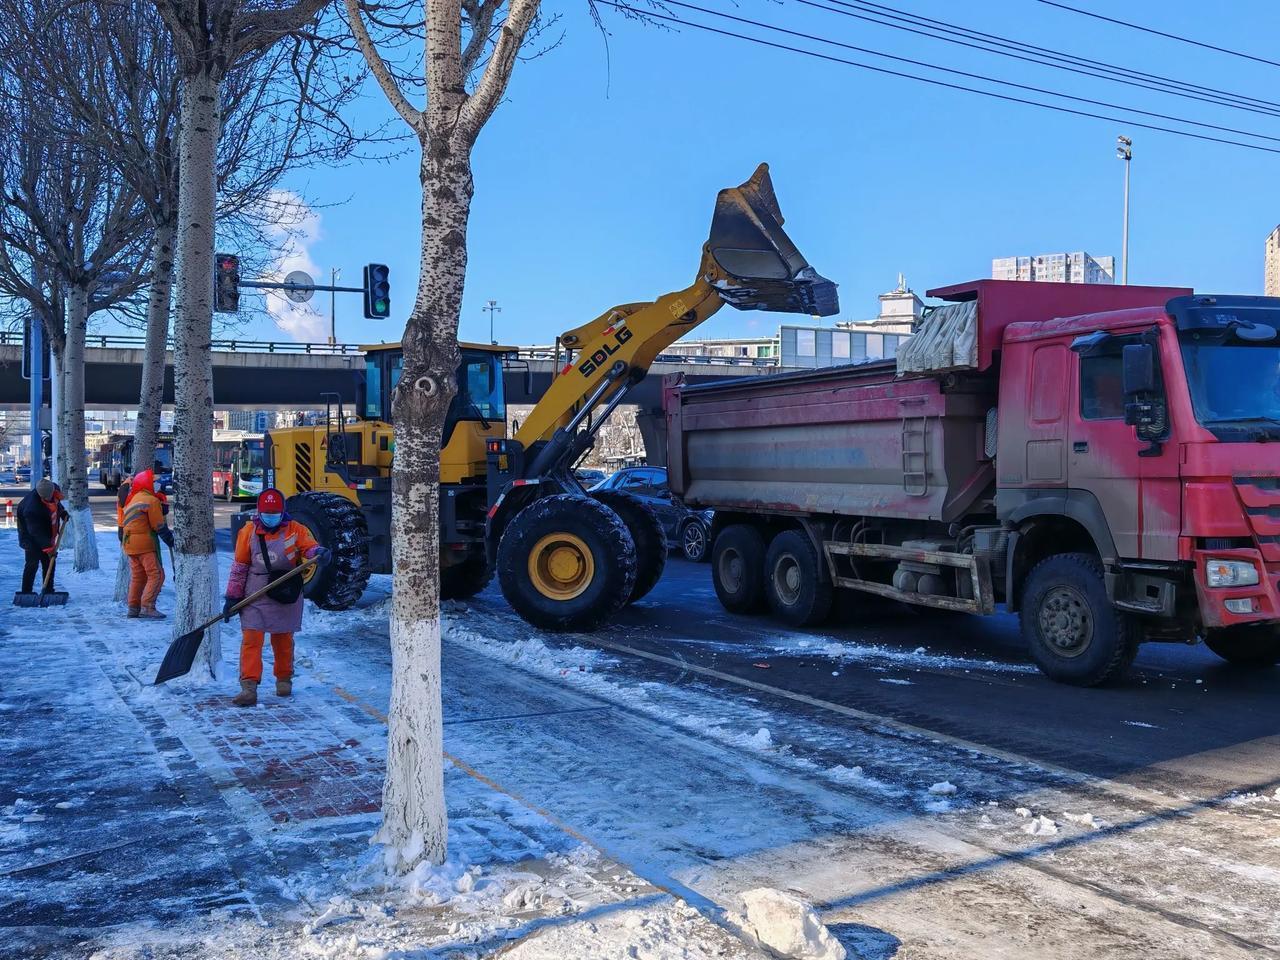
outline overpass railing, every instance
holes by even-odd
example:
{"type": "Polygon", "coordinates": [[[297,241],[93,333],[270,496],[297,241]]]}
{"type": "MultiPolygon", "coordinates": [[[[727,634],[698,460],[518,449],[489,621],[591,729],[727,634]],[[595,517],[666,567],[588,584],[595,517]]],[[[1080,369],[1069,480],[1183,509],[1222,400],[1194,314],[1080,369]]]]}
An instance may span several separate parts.
{"type": "MultiPolygon", "coordinates": [[[[358,345],[280,341],[262,341],[233,338],[211,340],[211,348],[216,352],[270,353],[357,356],[363,353],[358,345]]],[[[722,366],[771,367],[778,365],[778,359],[729,356],[703,356],[672,353],[662,353],[655,358],[654,362],[722,366]]],[[[85,345],[91,348],[140,349],[145,348],[145,337],[138,335],[108,334],[89,334],[85,345]]],[[[553,349],[525,347],[517,349],[519,358],[525,360],[563,360],[563,354],[557,355],[553,349]]],[[[21,346],[23,337],[21,331],[0,330],[0,345],[21,346]]],[[[173,341],[171,337],[167,344],[168,349],[173,349],[173,341]]]]}

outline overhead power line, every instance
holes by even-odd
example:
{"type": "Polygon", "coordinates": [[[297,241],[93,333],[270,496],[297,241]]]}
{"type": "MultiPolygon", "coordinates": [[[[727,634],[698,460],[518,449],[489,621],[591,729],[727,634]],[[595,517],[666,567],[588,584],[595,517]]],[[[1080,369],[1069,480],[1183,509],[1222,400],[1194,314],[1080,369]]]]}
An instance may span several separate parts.
{"type": "Polygon", "coordinates": [[[1134,30],[1163,37],[1191,45],[1263,64],[1280,67],[1280,62],[1240,51],[1200,41],[1181,35],[1168,32],[1075,7],[1053,0],[1037,0],[1043,4],[1084,16],[1122,26],[1134,30]]]}
{"type": "Polygon", "coordinates": [[[1128,67],[1066,53],[919,15],[866,0],[831,0],[827,11],[862,21],[992,54],[1082,75],[1143,88],[1162,93],[1271,116],[1280,115],[1280,103],[1133,69],[1128,67]]]}
{"type": "MultiPolygon", "coordinates": [[[[1203,141],[1239,147],[1279,155],[1280,149],[1261,145],[1133,120],[1129,118],[1101,114],[1043,102],[935,79],[865,63],[761,38],[635,7],[613,0],[598,0],[601,4],[633,15],[639,18],[662,21],[809,57],[833,63],[837,63],[877,73],[911,80],[929,85],[1086,118],[1105,120],[1135,128],[1151,130],[1203,141]]],[[[779,29],[756,21],[746,20],[748,24],[764,29],[779,29]]]]}

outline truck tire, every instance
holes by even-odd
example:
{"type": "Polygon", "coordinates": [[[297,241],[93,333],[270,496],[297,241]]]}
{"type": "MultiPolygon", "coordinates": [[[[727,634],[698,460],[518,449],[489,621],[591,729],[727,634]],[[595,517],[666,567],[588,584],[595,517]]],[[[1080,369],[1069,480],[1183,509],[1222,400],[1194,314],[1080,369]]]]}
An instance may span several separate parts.
{"type": "Polygon", "coordinates": [[[1134,660],[1141,637],[1135,619],[1113,607],[1106,593],[1102,565],[1096,556],[1084,553],[1066,553],[1043,559],[1032,570],[1025,584],[1020,615],[1021,632],[1033,658],[1043,673],[1055,681],[1078,686],[1094,686],[1123,676],[1134,660]]]}
{"type": "Polygon", "coordinates": [[[770,606],[776,616],[794,626],[811,626],[821,622],[830,614],[833,597],[833,587],[823,574],[822,562],[807,535],[801,530],[787,530],[777,535],[769,546],[764,565],[765,592],[770,606]]]}
{"type": "Polygon", "coordinates": [[[765,546],[761,533],[754,527],[744,524],[736,524],[724,528],[715,536],[712,553],[712,580],[717,597],[726,610],[737,613],[755,613],[764,608],[765,546]]]}
{"type": "Polygon", "coordinates": [[[291,517],[306,526],[317,543],[333,551],[329,562],[304,575],[304,596],[325,610],[346,610],[357,602],[366,588],[370,575],[368,548],[369,538],[366,519],[360,507],[346,498],[332,493],[311,491],[289,497],[286,508],[291,517]]]}
{"type": "Polygon", "coordinates": [[[1235,666],[1255,668],[1270,668],[1280,662],[1280,634],[1275,627],[1241,625],[1221,630],[1208,631],[1204,639],[1206,646],[1219,657],[1235,666]]]}
{"type": "Polygon", "coordinates": [[[441,569],[440,578],[440,595],[442,600],[460,600],[467,599],[482,591],[491,581],[493,572],[483,556],[472,556],[460,562],[441,569]]]}
{"type": "Polygon", "coordinates": [[[627,603],[633,603],[649,593],[662,577],[668,557],[668,543],[664,528],[656,512],[647,504],[632,495],[618,491],[601,491],[590,494],[593,498],[611,508],[625,523],[635,545],[637,568],[635,583],[627,603]]]}
{"type": "Polygon", "coordinates": [[[586,497],[562,494],[538,499],[517,513],[505,530],[498,547],[497,572],[502,591],[509,604],[524,619],[537,627],[559,631],[588,631],[597,628],[630,600],[636,581],[637,555],[634,541],[623,519],[604,503],[586,497]]]}

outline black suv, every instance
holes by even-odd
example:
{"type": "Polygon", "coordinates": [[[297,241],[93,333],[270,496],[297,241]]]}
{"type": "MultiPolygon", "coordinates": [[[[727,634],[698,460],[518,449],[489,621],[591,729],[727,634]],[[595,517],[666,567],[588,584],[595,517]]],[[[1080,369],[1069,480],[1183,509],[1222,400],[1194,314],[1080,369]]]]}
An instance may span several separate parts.
{"type": "Polygon", "coordinates": [[[711,527],[712,511],[693,511],[674,498],[668,486],[667,471],[663,468],[645,466],[622,469],[590,489],[594,490],[616,490],[635,496],[653,508],[662,523],[670,544],[674,548],[678,547],[686,558],[698,563],[709,557],[709,532],[711,527]]]}

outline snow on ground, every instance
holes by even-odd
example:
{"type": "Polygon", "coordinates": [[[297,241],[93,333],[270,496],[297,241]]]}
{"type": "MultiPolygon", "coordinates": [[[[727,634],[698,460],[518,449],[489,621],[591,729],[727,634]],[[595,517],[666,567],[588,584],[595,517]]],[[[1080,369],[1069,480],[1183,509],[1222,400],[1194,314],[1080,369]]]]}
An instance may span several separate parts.
{"type": "MultiPolygon", "coordinates": [[[[375,828],[389,678],[387,578],[375,578],[361,608],[341,613],[310,610],[298,641],[296,697],[285,704],[266,692],[257,710],[233,711],[224,703],[233,685],[195,677],[159,688],[146,685],[169,638],[166,625],[119,621],[108,572],[63,577],[73,602],[61,610],[8,612],[0,621],[0,644],[14,653],[0,665],[0,748],[14,761],[0,771],[0,954],[85,956],[84,939],[102,960],[157,958],[375,958],[511,956],[531,960],[761,956],[756,941],[878,960],[882,957],[1239,957],[1280,953],[1280,803],[1271,790],[1225,798],[1174,796],[1053,771],[887,721],[838,715],[712,685],[673,669],[591,648],[589,638],[540,635],[488,597],[446,609],[443,652],[450,860],[403,882],[391,882],[367,841],[375,828]],[[770,920],[752,920],[748,892],[760,890],[770,920]]],[[[0,569],[13,569],[14,541],[0,535],[0,569]]],[[[238,645],[228,630],[222,644],[231,677],[238,645]]],[[[109,570],[117,548],[109,533],[98,543],[109,570]]]]}

